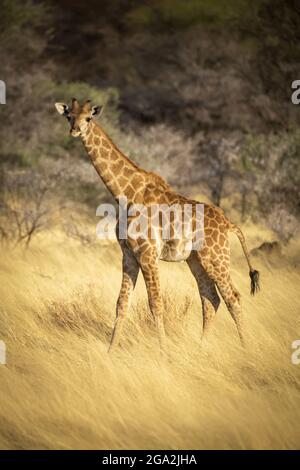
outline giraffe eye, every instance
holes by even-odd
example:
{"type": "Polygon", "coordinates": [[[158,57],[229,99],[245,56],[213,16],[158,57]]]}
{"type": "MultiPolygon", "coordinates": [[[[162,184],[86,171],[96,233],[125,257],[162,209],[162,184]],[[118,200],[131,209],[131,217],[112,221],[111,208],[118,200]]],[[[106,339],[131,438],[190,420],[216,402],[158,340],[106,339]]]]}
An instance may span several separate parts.
{"type": "Polygon", "coordinates": [[[87,119],[86,117],[86,122],[90,122],[91,120],[91,118],[89,116],[87,119]]]}

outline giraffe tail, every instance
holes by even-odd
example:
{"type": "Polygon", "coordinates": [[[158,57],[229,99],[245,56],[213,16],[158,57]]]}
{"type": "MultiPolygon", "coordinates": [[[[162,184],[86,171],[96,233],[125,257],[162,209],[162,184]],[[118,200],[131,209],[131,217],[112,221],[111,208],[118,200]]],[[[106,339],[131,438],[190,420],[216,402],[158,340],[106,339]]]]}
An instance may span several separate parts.
{"type": "Polygon", "coordinates": [[[241,230],[238,226],[234,224],[230,224],[229,230],[237,235],[241,244],[242,248],[248,264],[249,268],[249,274],[251,282],[251,286],[250,291],[251,295],[254,295],[256,293],[260,290],[260,276],[259,271],[253,269],[252,265],[251,265],[249,252],[246,243],[245,238],[241,230]]]}

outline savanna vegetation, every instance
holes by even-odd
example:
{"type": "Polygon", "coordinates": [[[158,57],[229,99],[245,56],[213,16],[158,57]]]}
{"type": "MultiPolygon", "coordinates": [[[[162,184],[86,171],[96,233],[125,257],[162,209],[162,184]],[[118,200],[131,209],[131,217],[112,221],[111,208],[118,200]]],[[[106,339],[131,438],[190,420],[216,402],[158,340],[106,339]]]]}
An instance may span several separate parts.
{"type": "Polygon", "coordinates": [[[1,254],[0,277],[1,294],[0,337],[7,344],[7,366],[0,366],[0,448],[296,448],[299,444],[299,367],[291,364],[291,342],[300,336],[298,288],[299,284],[300,150],[300,109],[291,103],[291,83],[299,77],[300,41],[300,6],[296,0],[186,0],[136,0],[44,1],[0,0],[0,77],[7,85],[7,105],[0,105],[0,222],[1,254]],[[100,123],[120,148],[143,168],[157,172],[181,192],[221,206],[232,221],[241,224],[262,275],[262,290],[257,298],[250,299],[246,264],[238,246],[233,239],[233,279],[242,294],[250,349],[244,354],[226,309],[222,306],[207,349],[201,349],[200,303],[195,283],[184,266],[161,266],[170,362],[160,363],[154,325],[148,310],[141,279],[118,356],[112,360],[106,354],[114,318],[114,308],[120,282],[120,253],[116,244],[99,242],[95,235],[97,205],[111,199],[77,139],[70,139],[66,122],[55,113],[54,101],[69,102],[73,96],[105,106],[100,123]]]}

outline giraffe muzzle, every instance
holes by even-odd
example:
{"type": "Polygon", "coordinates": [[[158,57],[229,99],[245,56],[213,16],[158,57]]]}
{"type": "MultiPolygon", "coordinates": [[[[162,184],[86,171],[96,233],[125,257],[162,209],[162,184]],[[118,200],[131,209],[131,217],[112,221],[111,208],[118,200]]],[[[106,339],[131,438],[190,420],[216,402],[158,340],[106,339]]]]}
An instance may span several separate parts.
{"type": "Polygon", "coordinates": [[[81,132],[79,128],[78,129],[74,128],[73,127],[70,131],[70,135],[74,137],[79,137],[81,134],[81,132]]]}

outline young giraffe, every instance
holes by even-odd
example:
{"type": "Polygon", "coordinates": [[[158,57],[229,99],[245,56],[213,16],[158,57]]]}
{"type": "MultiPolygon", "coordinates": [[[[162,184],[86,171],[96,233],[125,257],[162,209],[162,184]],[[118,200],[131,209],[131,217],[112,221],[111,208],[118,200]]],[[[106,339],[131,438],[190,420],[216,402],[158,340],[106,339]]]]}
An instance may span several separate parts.
{"type": "MultiPolygon", "coordinates": [[[[161,237],[161,230],[156,238],[142,238],[134,239],[129,236],[126,240],[118,239],[123,253],[122,272],[122,282],[117,304],[117,315],[110,346],[110,352],[118,345],[123,325],[128,312],[132,295],[140,268],[144,277],[151,311],[155,319],[161,348],[165,351],[165,334],[163,320],[163,303],[160,287],[158,263],[160,259],[167,261],[186,261],[197,283],[202,303],[203,313],[203,336],[206,336],[210,329],[220,303],[219,291],[236,325],[241,342],[244,344],[241,303],[239,293],[233,284],[230,275],[230,260],[228,232],[234,232],[239,238],[250,270],[251,288],[252,296],[259,288],[259,273],[252,268],[244,237],[240,229],[226,219],[221,209],[212,205],[204,204],[204,245],[199,251],[192,250],[187,240],[166,240],[161,237]]],[[[82,107],[74,97],[71,108],[62,103],[56,103],[56,110],[68,119],[71,127],[70,134],[75,137],[81,137],[87,152],[96,170],[106,186],[117,201],[123,196],[127,198],[128,204],[142,204],[148,208],[155,204],[165,204],[169,206],[176,204],[200,204],[178,194],[158,175],[142,170],[119,150],[102,129],[92,118],[101,112],[102,108],[98,106],[91,107],[89,99],[82,107]]]]}

